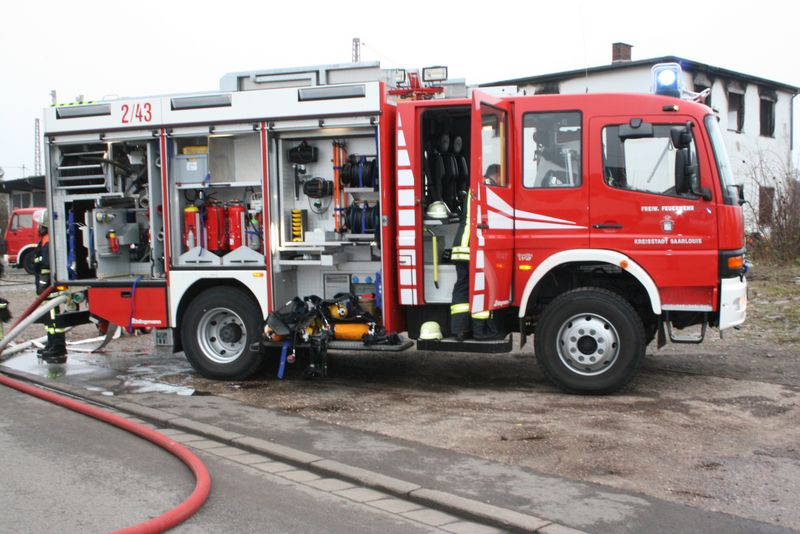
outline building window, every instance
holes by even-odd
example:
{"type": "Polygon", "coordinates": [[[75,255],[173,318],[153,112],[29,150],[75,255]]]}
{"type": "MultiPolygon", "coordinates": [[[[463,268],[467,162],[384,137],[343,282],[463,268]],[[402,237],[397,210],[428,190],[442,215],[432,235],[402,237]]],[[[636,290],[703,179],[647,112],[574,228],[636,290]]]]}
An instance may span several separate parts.
{"type": "Polygon", "coordinates": [[[42,207],[46,206],[46,196],[45,192],[32,192],[33,201],[33,207],[42,207]]]}
{"type": "Polygon", "coordinates": [[[775,104],[772,100],[761,98],[760,101],[760,135],[767,137],[774,137],[775,123],[775,104]]]}
{"type": "Polygon", "coordinates": [[[728,130],[735,131],[740,133],[743,131],[744,119],[744,114],[745,110],[744,105],[744,95],[739,93],[729,92],[728,95],[728,130]]]}
{"type": "Polygon", "coordinates": [[[11,205],[12,209],[22,208],[26,208],[31,207],[30,203],[31,201],[30,194],[26,192],[27,193],[15,193],[11,195],[11,205]]]}
{"type": "MultiPolygon", "coordinates": [[[[699,93],[697,94],[701,93],[707,89],[710,89],[710,87],[705,85],[699,84],[695,84],[694,88],[694,92],[699,93]]],[[[704,102],[707,106],[712,107],[711,95],[710,91],[709,93],[704,100],[704,102]]]]}
{"type": "Polygon", "coordinates": [[[758,216],[758,224],[762,227],[771,227],[773,220],[773,215],[775,195],[775,187],[760,186],[759,189],[758,216]]]}

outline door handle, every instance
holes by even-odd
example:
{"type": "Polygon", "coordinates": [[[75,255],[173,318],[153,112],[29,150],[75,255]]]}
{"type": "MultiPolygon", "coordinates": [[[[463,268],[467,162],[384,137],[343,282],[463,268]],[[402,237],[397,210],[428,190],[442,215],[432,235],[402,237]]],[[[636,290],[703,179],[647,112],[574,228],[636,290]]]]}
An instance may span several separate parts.
{"type": "Polygon", "coordinates": [[[478,229],[489,229],[489,225],[486,223],[480,223],[476,225],[478,229]]]}
{"type": "Polygon", "coordinates": [[[623,225],[614,223],[615,224],[594,224],[593,227],[595,229],[621,229],[623,225]]]}

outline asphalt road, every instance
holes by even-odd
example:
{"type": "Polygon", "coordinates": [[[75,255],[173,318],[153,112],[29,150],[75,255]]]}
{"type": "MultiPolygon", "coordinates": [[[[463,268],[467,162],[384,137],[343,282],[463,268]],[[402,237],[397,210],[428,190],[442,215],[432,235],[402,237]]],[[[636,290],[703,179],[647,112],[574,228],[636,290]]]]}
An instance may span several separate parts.
{"type": "MultiPolygon", "coordinates": [[[[195,480],[182,463],[157,447],[132,435],[84,416],[0,386],[0,448],[3,457],[0,473],[0,532],[101,532],[133,525],[165,511],[181,502],[192,490],[195,480]]],[[[432,532],[440,530],[332,494],[295,483],[221,457],[200,452],[201,457],[211,473],[213,484],[211,497],[202,510],[175,531],[180,532],[318,532],[341,533],[374,532],[395,533],[432,532]]]]}

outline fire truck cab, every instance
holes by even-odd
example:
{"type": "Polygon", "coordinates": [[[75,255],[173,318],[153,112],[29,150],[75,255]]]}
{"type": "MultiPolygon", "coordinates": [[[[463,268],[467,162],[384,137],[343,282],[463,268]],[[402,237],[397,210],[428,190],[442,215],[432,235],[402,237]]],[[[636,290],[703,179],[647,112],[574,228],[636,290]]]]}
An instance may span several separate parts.
{"type": "MultiPolygon", "coordinates": [[[[495,97],[477,90],[456,97],[394,102],[387,94],[395,79],[373,63],[227,74],[219,92],[125,99],[46,108],[48,197],[56,281],[87,293],[89,314],[124,327],[168,329],[175,332],[175,346],[203,376],[235,380],[255,373],[265,356],[262,335],[268,313],[296,296],[354,294],[388,332],[403,332],[417,340],[422,323],[435,321],[442,329],[442,340],[418,340],[419,349],[494,352],[515,350],[512,335],[533,336],[536,356],[548,376],[565,391],[606,394],[626,384],[637,370],[649,341],[700,342],[703,336],[680,336],[672,330],[696,324],[726,329],[744,321],[746,301],[742,212],[715,115],[705,105],[657,95],[575,95],[495,97]],[[448,324],[457,268],[445,258],[463,220],[469,232],[469,313],[493,318],[504,334],[494,341],[452,340],[448,324]]],[[[330,349],[375,351],[408,349],[411,341],[382,347],[333,340],[330,349]]]]}

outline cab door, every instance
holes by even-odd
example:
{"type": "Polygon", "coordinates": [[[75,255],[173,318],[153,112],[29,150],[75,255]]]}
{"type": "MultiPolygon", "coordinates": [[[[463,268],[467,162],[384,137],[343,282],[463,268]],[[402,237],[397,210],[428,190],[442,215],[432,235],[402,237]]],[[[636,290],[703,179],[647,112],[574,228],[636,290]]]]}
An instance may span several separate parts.
{"type": "Polygon", "coordinates": [[[511,103],[478,91],[472,93],[470,189],[471,193],[469,229],[476,234],[470,240],[470,291],[471,313],[475,314],[510,307],[511,301],[513,266],[514,228],[514,212],[513,167],[510,162],[514,161],[513,146],[509,141],[512,125],[511,103]]]}
{"type": "Polygon", "coordinates": [[[595,118],[591,122],[592,147],[591,162],[591,196],[590,215],[592,248],[614,250],[629,256],[647,271],[659,287],[663,310],[710,311],[715,307],[718,263],[716,209],[710,197],[712,189],[711,161],[704,156],[702,136],[696,123],[691,117],[671,114],[667,117],[657,116],[595,118]],[[708,197],[684,192],[676,180],[677,150],[671,141],[670,130],[685,127],[690,123],[692,131],[692,141],[689,148],[692,165],[696,165],[701,185],[709,190],[708,197]]]}

